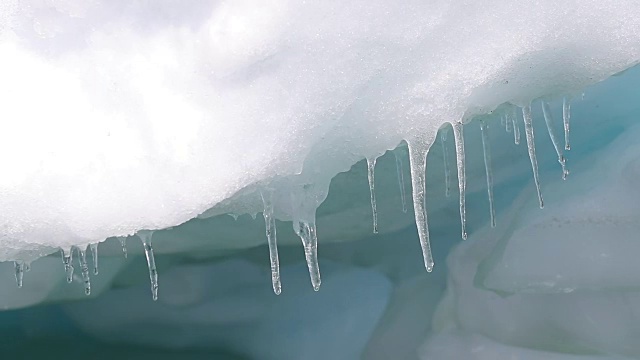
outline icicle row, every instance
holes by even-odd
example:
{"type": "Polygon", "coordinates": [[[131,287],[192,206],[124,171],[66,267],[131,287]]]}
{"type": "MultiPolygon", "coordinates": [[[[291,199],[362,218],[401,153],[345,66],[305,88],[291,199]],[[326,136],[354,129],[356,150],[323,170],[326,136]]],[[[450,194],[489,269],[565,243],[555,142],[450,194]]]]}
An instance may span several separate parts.
{"type": "Polygon", "coordinates": [[[269,189],[261,192],[264,210],[263,211],[263,215],[265,222],[265,229],[269,250],[271,273],[273,291],[278,296],[281,292],[281,284],[279,266],[279,259],[277,245],[277,240],[275,219],[273,213],[273,204],[272,200],[273,196],[273,191],[269,189]]]}
{"type": "Polygon", "coordinates": [[[534,134],[532,122],[531,106],[528,105],[524,107],[523,106],[522,110],[525,127],[525,131],[527,143],[527,146],[533,173],[535,185],[538,197],[540,209],[544,207],[543,199],[541,192],[535,148],[534,134]]]}
{"type": "Polygon", "coordinates": [[[370,194],[370,199],[372,211],[373,223],[373,233],[376,234],[378,233],[377,212],[376,204],[375,189],[375,172],[376,158],[371,159],[367,157],[367,169],[368,179],[370,194]]]}
{"type": "Polygon", "coordinates": [[[456,153],[458,176],[459,195],[460,211],[461,227],[462,239],[467,240],[466,223],[466,187],[465,164],[464,134],[463,129],[463,125],[460,121],[453,124],[454,136],[456,147],[456,153]]]}
{"type": "MultiPolygon", "coordinates": [[[[491,227],[496,227],[495,213],[493,193],[493,177],[491,167],[491,160],[490,145],[488,137],[488,128],[486,123],[481,119],[480,124],[482,140],[483,154],[485,169],[488,195],[491,227]]],[[[510,123],[510,119],[507,119],[506,123],[510,123]]]]}

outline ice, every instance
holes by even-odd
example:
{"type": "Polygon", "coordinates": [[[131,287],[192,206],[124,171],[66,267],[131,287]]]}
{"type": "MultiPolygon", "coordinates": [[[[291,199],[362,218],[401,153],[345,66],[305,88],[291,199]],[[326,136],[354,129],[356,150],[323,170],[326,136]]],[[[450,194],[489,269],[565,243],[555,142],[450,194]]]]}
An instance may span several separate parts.
{"type": "MultiPolygon", "coordinates": [[[[376,159],[374,158],[372,159],[368,158],[366,159],[367,165],[367,170],[368,168],[367,174],[369,186],[371,207],[372,208],[373,226],[373,232],[374,234],[378,233],[378,224],[376,204],[375,187],[375,169],[376,159]]],[[[401,187],[403,191],[403,186],[401,183],[401,187]]],[[[397,171],[400,173],[400,170],[397,171]]]]}
{"type": "Polygon", "coordinates": [[[541,192],[541,186],[539,176],[538,165],[536,153],[534,132],[533,127],[533,118],[531,110],[531,105],[529,104],[522,108],[523,117],[525,126],[525,132],[528,152],[530,160],[533,173],[534,183],[538,198],[539,207],[543,209],[544,204],[541,192]]]}
{"type": "MultiPolygon", "coordinates": [[[[494,200],[493,191],[493,176],[491,166],[491,158],[490,147],[487,124],[482,120],[480,120],[480,123],[482,139],[483,157],[485,168],[487,187],[487,192],[489,204],[490,219],[490,223],[492,227],[496,227],[495,212],[494,200]]],[[[508,119],[506,123],[509,123],[508,119]]]]}

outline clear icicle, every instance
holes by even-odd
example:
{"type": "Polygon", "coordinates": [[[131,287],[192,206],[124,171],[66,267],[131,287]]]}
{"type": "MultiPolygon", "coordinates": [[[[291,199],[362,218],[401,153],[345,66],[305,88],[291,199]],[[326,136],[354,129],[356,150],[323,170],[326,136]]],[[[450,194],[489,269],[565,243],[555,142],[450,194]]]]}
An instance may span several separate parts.
{"type": "Polygon", "coordinates": [[[515,108],[511,108],[511,112],[507,113],[507,118],[509,122],[509,119],[512,123],[514,138],[514,143],[517,145],[521,144],[520,143],[520,129],[518,125],[518,119],[515,108]]]}
{"type": "Polygon", "coordinates": [[[317,253],[317,241],[316,226],[314,222],[297,221],[296,233],[301,239],[304,249],[305,257],[310,275],[312,286],[315,291],[319,290],[321,282],[317,253]]]}
{"type": "MultiPolygon", "coordinates": [[[[493,177],[491,167],[491,158],[490,145],[488,137],[488,127],[486,123],[481,120],[480,125],[482,138],[483,156],[484,160],[489,204],[491,227],[496,227],[495,212],[493,193],[493,177]]],[[[509,123],[511,119],[507,119],[507,123],[509,123]]]]}
{"type": "Polygon", "coordinates": [[[265,228],[269,251],[270,258],[271,274],[273,291],[278,296],[281,292],[281,284],[279,266],[279,259],[277,245],[276,227],[275,220],[273,213],[273,204],[272,200],[273,196],[273,191],[269,189],[270,190],[260,191],[264,206],[263,215],[265,222],[265,228]]]}
{"type": "Polygon", "coordinates": [[[403,161],[401,157],[398,153],[398,150],[393,152],[395,156],[396,162],[396,167],[399,186],[402,205],[402,210],[405,214],[407,211],[406,195],[405,188],[404,172],[403,165],[403,161]]]}
{"type": "Polygon", "coordinates": [[[99,274],[98,261],[98,245],[97,243],[95,244],[90,244],[90,248],[92,257],[93,265],[93,272],[94,276],[99,274]]]}
{"type": "Polygon", "coordinates": [[[570,150],[569,136],[570,130],[570,102],[566,99],[568,98],[564,98],[563,101],[563,118],[564,130],[565,146],[565,150],[570,150]]]}
{"type": "Polygon", "coordinates": [[[158,275],[155,262],[154,254],[151,241],[152,239],[153,231],[145,230],[140,230],[137,234],[143,243],[144,250],[148,266],[151,286],[152,297],[153,301],[157,301],[158,297],[158,275]]]}
{"type": "Polygon", "coordinates": [[[73,251],[73,247],[68,250],[61,249],[62,258],[66,276],[67,283],[71,283],[73,280],[73,276],[74,268],[72,264],[73,251]]]}
{"type": "Polygon", "coordinates": [[[441,135],[441,142],[443,157],[444,168],[445,184],[445,197],[449,197],[450,195],[451,173],[449,163],[449,150],[447,145],[448,133],[448,129],[443,129],[441,135]]]}
{"type": "Polygon", "coordinates": [[[23,286],[23,280],[25,269],[25,262],[23,261],[14,261],[15,275],[15,277],[18,288],[22,288],[23,286]]]}
{"type": "Polygon", "coordinates": [[[118,238],[121,245],[123,254],[126,259],[128,256],[126,241],[128,239],[125,237],[120,237],[118,238]]]}
{"type": "Polygon", "coordinates": [[[505,128],[506,132],[511,132],[512,130],[512,122],[510,118],[506,117],[506,114],[505,117],[505,128]]]}
{"type": "Polygon", "coordinates": [[[532,167],[535,185],[538,197],[540,208],[544,207],[543,199],[541,193],[537,162],[535,150],[534,132],[532,122],[531,106],[528,105],[524,107],[523,106],[522,110],[525,127],[525,132],[527,144],[528,151],[532,167]]]}
{"type": "Polygon", "coordinates": [[[368,179],[370,194],[370,199],[372,211],[373,225],[373,233],[376,234],[378,233],[377,212],[376,204],[375,189],[375,172],[376,158],[371,159],[367,157],[367,169],[368,179]]]}
{"type": "Polygon", "coordinates": [[[463,124],[460,122],[456,122],[453,126],[456,149],[457,166],[458,174],[459,195],[460,211],[461,227],[462,239],[467,240],[466,223],[466,200],[465,202],[466,194],[465,158],[463,124]]]}
{"type": "Polygon", "coordinates": [[[90,296],[91,290],[90,277],[89,273],[89,269],[86,257],[86,251],[80,248],[76,248],[78,255],[78,260],[81,270],[81,272],[84,284],[85,294],[90,296]]]}
{"type": "Polygon", "coordinates": [[[566,166],[566,159],[563,154],[563,150],[555,133],[554,126],[554,121],[550,106],[546,101],[541,101],[542,106],[543,114],[549,135],[552,142],[558,158],[558,162],[559,162],[562,168],[562,177],[565,181],[569,173],[566,166]]]}
{"type": "Polygon", "coordinates": [[[408,143],[409,151],[413,202],[415,219],[423,255],[425,267],[429,273],[433,270],[434,264],[430,244],[427,214],[425,206],[426,180],[426,159],[431,144],[417,141],[408,143]]]}

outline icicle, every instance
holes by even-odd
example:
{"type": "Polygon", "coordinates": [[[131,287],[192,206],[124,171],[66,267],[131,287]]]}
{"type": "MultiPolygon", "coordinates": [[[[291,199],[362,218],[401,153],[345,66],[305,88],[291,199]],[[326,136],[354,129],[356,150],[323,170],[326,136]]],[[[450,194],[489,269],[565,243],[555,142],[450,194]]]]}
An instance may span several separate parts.
{"type": "Polygon", "coordinates": [[[558,157],[558,161],[562,168],[562,177],[565,181],[569,172],[566,166],[566,160],[563,154],[563,150],[555,134],[554,126],[553,122],[554,122],[552,113],[549,105],[546,101],[541,101],[542,106],[543,114],[549,135],[552,142],[555,150],[558,157]]]}
{"type": "Polygon", "coordinates": [[[261,191],[261,195],[264,207],[263,214],[265,222],[265,229],[268,243],[270,259],[273,292],[277,295],[281,294],[281,284],[279,268],[279,261],[277,245],[276,228],[275,219],[273,215],[273,205],[272,201],[273,195],[273,191],[269,189],[265,191],[261,191]]]}
{"type": "Polygon", "coordinates": [[[538,197],[540,208],[543,208],[544,206],[543,200],[540,187],[540,182],[539,178],[537,161],[536,157],[535,148],[534,134],[532,122],[531,106],[529,105],[522,108],[523,115],[525,126],[525,132],[527,143],[528,151],[532,167],[535,185],[538,197]]]}
{"type": "Polygon", "coordinates": [[[398,150],[393,151],[395,156],[398,181],[399,185],[402,205],[402,210],[405,214],[407,211],[406,197],[405,186],[404,175],[403,164],[402,159],[400,155],[398,155],[398,150]]]}
{"type": "Polygon", "coordinates": [[[370,194],[370,199],[372,211],[373,223],[373,233],[376,234],[378,233],[377,214],[376,204],[375,189],[375,173],[376,158],[371,159],[367,157],[368,179],[370,194]]]}
{"type": "Polygon", "coordinates": [[[14,261],[15,275],[15,277],[18,288],[22,288],[23,286],[23,279],[25,268],[25,263],[22,261],[14,261]]]}
{"type": "Polygon", "coordinates": [[[510,118],[506,117],[506,114],[505,116],[505,128],[506,132],[511,132],[512,130],[511,131],[512,122],[510,118]]]}
{"type": "Polygon", "coordinates": [[[319,290],[321,282],[319,267],[317,256],[317,239],[315,222],[298,221],[297,224],[296,234],[300,237],[304,247],[305,257],[310,275],[312,286],[315,291],[319,290]]]}
{"type": "Polygon", "coordinates": [[[408,143],[409,150],[413,201],[415,219],[422,250],[425,267],[429,273],[433,270],[434,264],[430,244],[427,214],[425,206],[426,178],[426,158],[431,144],[417,141],[408,143]]]}
{"type": "Polygon", "coordinates": [[[73,276],[74,268],[72,264],[73,251],[73,247],[68,250],[61,249],[62,258],[66,276],[67,283],[71,283],[73,280],[73,276]]]}
{"type": "Polygon", "coordinates": [[[466,211],[465,207],[466,187],[465,164],[465,156],[464,141],[463,124],[460,122],[456,122],[453,126],[456,148],[456,152],[458,176],[460,211],[462,239],[467,240],[466,223],[466,211]]]}
{"type": "Polygon", "coordinates": [[[93,273],[94,275],[98,275],[99,274],[98,263],[98,245],[97,243],[95,244],[90,244],[90,248],[92,256],[93,264],[93,273]]]}
{"type": "Polygon", "coordinates": [[[127,238],[125,237],[120,237],[118,238],[121,245],[123,254],[125,258],[125,260],[128,256],[126,242],[127,238]]]}
{"type": "Polygon", "coordinates": [[[441,141],[443,157],[444,166],[445,186],[445,196],[448,197],[450,196],[450,191],[451,175],[449,163],[449,150],[447,145],[448,133],[448,129],[443,129],[441,135],[441,141]]]}
{"type": "MultiPolygon", "coordinates": [[[[491,160],[490,145],[488,137],[488,127],[486,123],[481,119],[480,124],[482,139],[483,154],[484,160],[489,204],[491,227],[496,227],[495,212],[493,194],[493,177],[491,167],[491,160]]],[[[507,119],[507,123],[509,123],[511,119],[507,119]]]]}
{"type": "Polygon", "coordinates": [[[565,97],[563,100],[563,118],[564,130],[565,146],[565,150],[570,150],[569,136],[570,128],[570,103],[565,97]]]}
{"type": "Polygon", "coordinates": [[[157,302],[158,296],[158,277],[152,245],[151,241],[152,239],[153,231],[145,230],[140,230],[137,234],[142,241],[147,262],[148,266],[151,285],[152,299],[157,302]]]}
{"type": "Polygon", "coordinates": [[[86,250],[76,247],[78,254],[78,260],[81,270],[86,295],[90,295],[91,291],[91,287],[90,280],[89,270],[86,258],[86,250]]]}
{"type": "Polygon", "coordinates": [[[518,118],[516,113],[515,108],[512,108],[510,113],[507,113],[507,118],[509,122],[509,119],[512,123],[514,138],[514,143],[517,145],[521,144],[520,143],[520,130],[517,122],[518,118]]]}

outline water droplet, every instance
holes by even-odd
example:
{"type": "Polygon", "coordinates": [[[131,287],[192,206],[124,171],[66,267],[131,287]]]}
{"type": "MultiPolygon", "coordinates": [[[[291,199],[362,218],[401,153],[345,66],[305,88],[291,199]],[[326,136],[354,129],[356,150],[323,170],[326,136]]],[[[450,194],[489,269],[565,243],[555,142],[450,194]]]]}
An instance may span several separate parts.
{"type": "MultiPolygon", "coordinates": [[[[491,227],[496,227],[495,212],[493,194],[493,177],[491,167],[491,158],[490,145],[488,137],[488,127],[485,121],[481,120],[480,123],[481,133],[482,139],[483,155],[485,167],[489,205],[491,227]]],[[[507,123],[509,123],[511,119],[507,119],[507,123]]]]}
{"type": "Polygon", "coordinates": [[[525,126],[525,131],[527,146],[533,173],[535,185],[538,197],[540,209],[544,207],[544,205],[540,187],[540,183],[535,148],[535,142],[532,121],[531,107],[530,104],[522,108],[523,117],[525,126]]]}
{"type": "Polygon", "coordinates": [[[273,204],[272,200],[273,196],[273,190],[268,189],[261,191],[261,195],[263,202],[264,209],[263,211],[263,215],[265,222],[265,229],[268,243],[270,259],[273,292],[277,295],[281,294],[281,284],[279,268],[279,261],[277,245],[276,226],[273,211],[273,204]]]}
{"type": "Polygon", "coordinates": [[[422,250],[425,268],[429,272],[433,271],[434,263],[430,243],[427,214],[425,206],[426,178],[426,159],[431,143],[420,140],[408,142],[410,162],[410,168],[412,188],[412,194],[415,219],[422,250]]]}
{"type": "Polygon", "coordinates": [[[463,124],[460,122],[455,122],[453,125],[454,136],[456,148],[456,152],[458,176],[459,195],[461,227],[462,239],[467,240],[466,223],[466,200],[465,202],[466,194],[465,158],[464,139],[463,124]]]}
{"type": "Polygon", "coordinates": [[[378,233],[377,214],[376,204],[375,189],[375,172],[376,158],[371,159],[367,157],[367,169],[368,179],[370,194],[370,199],[372,211],[373,223],[373,233],[376,234],[378,233]]]}
{"type": "Polygon", "coordinates": [[[143,244],[145,254],[148,266],[151,286],[152,297],[153,301],[157,301],[158,297],[158,275],[156,267],[153,249],[151,239],[152,241],[153,231],[145,230],[140,230],[137,234],[141,240],[143,244]]]}

